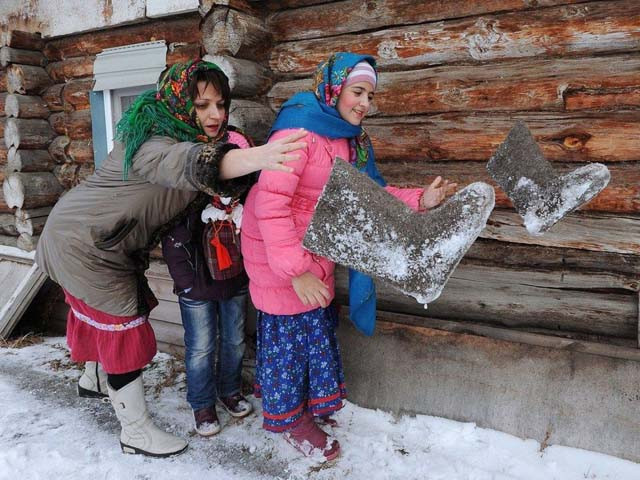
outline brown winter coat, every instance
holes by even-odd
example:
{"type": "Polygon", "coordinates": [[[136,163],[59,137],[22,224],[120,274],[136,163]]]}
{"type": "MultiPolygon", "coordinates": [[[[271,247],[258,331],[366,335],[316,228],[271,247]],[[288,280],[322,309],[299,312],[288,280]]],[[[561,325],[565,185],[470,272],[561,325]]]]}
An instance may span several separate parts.
{"type": "Polygon", "coordinates": [[[148,264],[148,253],[157,243],[162,232],[180,219],[190,206],[200,201],[199,189],[207,192],[234,193],[247,187],[244,178],[223,182],[218,182],[218,165],[224,154],[236,145],[219,143],[215,145],[179,142],[167,137],[154,136],[143,144],[135,155],[127,179],[123,180],[123,147],[117,144],[100,169],[81,184],[64,195],[51,212],[37,247],[36,262],[40,268],[72,295],[94,308],[113,315],[128,316],[148,313],[148,303],[144,298],[148,291],[144,274],[148,264]]]}

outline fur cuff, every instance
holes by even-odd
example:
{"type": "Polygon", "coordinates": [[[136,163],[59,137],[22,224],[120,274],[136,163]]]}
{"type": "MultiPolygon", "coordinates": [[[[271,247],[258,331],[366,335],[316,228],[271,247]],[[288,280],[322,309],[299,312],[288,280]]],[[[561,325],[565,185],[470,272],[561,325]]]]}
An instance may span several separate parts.
{"type": "Polygon", "coordinates": [[[190,150],[185,168],[185,177],[195,188],[210,195],[217,195],[236,198],[243,194],[252,184],[253,175],[247,175],[240,177],[227,180],[220,180],[220,164],[225,154],[231,150],[239,148],[236,144],[217,142],[209,144],[200,144],[195,146],[190,150]]]}

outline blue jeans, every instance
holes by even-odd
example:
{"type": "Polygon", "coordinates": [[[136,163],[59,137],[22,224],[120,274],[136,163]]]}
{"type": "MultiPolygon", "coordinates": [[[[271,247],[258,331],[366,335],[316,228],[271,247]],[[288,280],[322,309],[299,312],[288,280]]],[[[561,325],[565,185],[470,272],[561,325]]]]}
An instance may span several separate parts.
{"type": "Polygon", "coordinates": [[[223,397],[230,396],[240,392],[242,361],[245,349],[244,330],[247,296],[246,289],[242,293],[228,300],[216,301],[205,301],[193,300],[180,296],[179,302],[184,329],[185,357],[187,380],[187,399],[193,410],[213,406],[216,401],[216,394],[223,397]],[[219,359],[216,371],[218,324],[220,341],[219,359]]]}

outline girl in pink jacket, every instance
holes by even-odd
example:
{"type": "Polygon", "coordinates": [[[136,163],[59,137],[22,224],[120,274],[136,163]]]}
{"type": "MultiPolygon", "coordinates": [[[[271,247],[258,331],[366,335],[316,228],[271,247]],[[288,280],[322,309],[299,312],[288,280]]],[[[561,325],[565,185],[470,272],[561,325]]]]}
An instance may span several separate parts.
{"type": "MultiPolygon", "coordinates": [[[[334,297],[334,262],[303,249],[302,240],[336,157],[348,160],[383,186],[384,182],[376,168],[370,141],[360,125],[370,106],[377,80],[373,57],[338,52],[319,66],[315,74],[313,92],[298,93],[282,106],[272,130],[270,142],[290,135],[293,128],[307,130],[306,148],[294,152],[299,158],[288,163],[290,172],[263,171],[258,182],[251,190],[245,202],[241,244],[252,300],[258,312],[256,391],[263,397],[264,429],[275,432],[285,432],[285,438],[307,456],[318,448],[328,461],[339,456],[340,445],[315,424],[314,416],[332,425],[330,415],[342,407],[345,385],[336,335],[337,318],[335,308],[329,306],[334,297]]],[[[371,279],[353,271],[350,280],[350,315],[362,327],[362,318],[370,325],[375,316],[375,293],[371,279]]],[[[414,210],[425,210],[440,204],[451,185],[438,179],[426,189],[404,189],[386,187],[387,191],[402,200],[414,210]]]]}

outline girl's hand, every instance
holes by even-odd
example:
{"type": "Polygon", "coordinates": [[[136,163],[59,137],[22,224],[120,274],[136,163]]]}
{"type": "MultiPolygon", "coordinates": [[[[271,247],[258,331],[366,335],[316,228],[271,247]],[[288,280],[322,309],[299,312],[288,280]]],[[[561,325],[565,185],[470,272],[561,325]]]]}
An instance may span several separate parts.
{"type": "Polygon", "coordinates": [[[447,180],[443,180],[441,176],[438,176],[429,186],[425,187],[424,192],[420,200],[420,210],[427,210],[437,206],[448,196],[452,194],[456,191],[457,183],[451,183],[447,180]]]}
{"type": "Polygon", "coordinates": [[[301,302],[305,305],[318,305],[324,308],[328,306],[330,299],[330,294],[328,286],[311,272],[306,272],[299,276],[292,278],[292,285],[301,302]]]}
{"type": "Polygon", "coordinates": [[[255,156],[255,170],[270,170],[283,171],[291,173],[293,168],[283,165],[283,163],[298,160],[300,155],[289,153],[306,147],[306,142],[300,142],[299,140],[307,135],[307,131],[301,128],[299,131],[285,137],[255,148],[259,150],[259,154],[255,156]]]}

